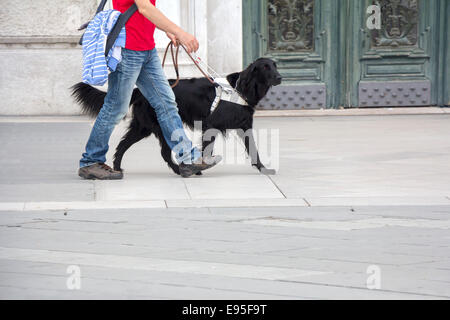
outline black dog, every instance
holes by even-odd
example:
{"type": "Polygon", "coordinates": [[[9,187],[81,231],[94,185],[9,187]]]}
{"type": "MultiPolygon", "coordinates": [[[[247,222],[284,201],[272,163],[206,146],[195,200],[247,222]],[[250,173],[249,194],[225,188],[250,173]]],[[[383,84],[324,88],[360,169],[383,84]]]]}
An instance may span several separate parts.
{"type": "MultiPolygon", "coordinates": [[[[238,134],[245,144],[246,150],[249,154],[253,165],[261,172],[265,174],[275,174],[274,170],[266,169],[260,160],[251,130],[253,126],[253,117],[256,105],[264,98],[270,88],[280,84],[282,79],[277,70],[276,63],[270,59],[260,58],[242,72],[228,75],[227,79],[231,86],[237,90],[243,99],[247,102],[249,106],[243,106],[225,101],[221,101],[213,113],[211,113],[211,106],[216,96],[215,87],[205,78],[198,78],[187,80],[181,80],[174,90],[181,118],[188,127],[193,128],[195,121],[201,121],[203,133],[210,129],[215,129],[223,134],[229,129],[237,129],[238,134]]],[[[135,89],[129,106],[133,105],[132,118],[127,132],[118,146],[114,158],[114,170],[121,170],[121,164],[124,153],[134,144],[143,139],[148,137],[153,133],[159,140],[161,147],[161,155],[168,165],[175,173],[179,175],[179,166],[173,162],[170,149],[165,140],[154,110],[139,90],[135,89]]],[[[83,83],[78,83],[72,89],[72,94],[77,102],[81,104],[83,112],[93,117],[97,116],[103,105],[106,93],[83,83]]],[[[209,149],[209,156],[212,152],[215,136],[208,141],[203,141],[204,154],[209,149]]],[[[175,80],[170,80],[171,85],[175,80]]]]}

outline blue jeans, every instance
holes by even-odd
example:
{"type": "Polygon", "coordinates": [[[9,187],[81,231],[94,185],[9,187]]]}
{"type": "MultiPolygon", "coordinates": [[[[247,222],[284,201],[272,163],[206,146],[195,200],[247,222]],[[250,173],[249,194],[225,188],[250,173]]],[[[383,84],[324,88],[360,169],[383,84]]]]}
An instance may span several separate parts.
{"type": "Polygon", "coordinates": [[[192,143],[186,135],[179,114],[174,94],[163,71],[156,49],[148,51],[137,51],[122,49],[122,59],[115,72],[110,73],[108,80],[108,91],[102,108],[97,118],[86,146],[86,150],[80,161],[80,168],[98,163],[106,163],[106,154],[109,148],[109,139],[115,127],[125,116],[129,109],[129,105],[135,84],[155,110],[158,121],[168,146],[175,152],[178,163],[182,162],[187,164],[198,161],[201,157],[201,153],[198,149],[193,147],[192,143]]]}

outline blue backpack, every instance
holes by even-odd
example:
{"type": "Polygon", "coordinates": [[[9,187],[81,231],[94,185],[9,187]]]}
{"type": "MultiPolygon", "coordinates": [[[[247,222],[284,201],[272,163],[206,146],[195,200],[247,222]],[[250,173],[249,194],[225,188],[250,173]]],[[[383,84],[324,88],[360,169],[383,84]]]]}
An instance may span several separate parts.
{"type": "MultiPolygon", "coordinates": [[[[121,31],[125,24],[138,9],[135,2],[129,9],[119,16],[117,21],[108,36],[105,49],[105,55],[106,57],[113,46],[121,31]]],[[[106,4],[107,0],[102,0],[97,9],[96,15],[101,12],[104,8],[106,4]]],[[[82,30],[86,29],[90,22],[88,21],[77,30],[82,30]]],[[[83,35],[80,39],[79,44],[82,45],[83,35]]]]}

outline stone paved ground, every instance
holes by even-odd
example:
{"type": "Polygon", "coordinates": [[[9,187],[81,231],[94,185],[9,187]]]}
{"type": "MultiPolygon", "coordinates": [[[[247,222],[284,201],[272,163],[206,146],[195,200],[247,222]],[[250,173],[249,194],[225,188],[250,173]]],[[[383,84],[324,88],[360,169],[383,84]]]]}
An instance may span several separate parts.
{"type": "MultiPolygon", "coordinates": [[[[154,139],[147,140],[133,147],[125,158],[126,179],[122,181],[99,182],[81,181],[75,174],[78,159],[92,124],[82,118],[46,120],[1,118],[0,124],[0,298],[68,298],[269,299],[400,299],[450,298],[450,114],[436,115],[335,117],[256,118],[257,128],[279,129],[279,170],[276,176],[262,176],[246,164],[226,163],[198,178],[183,180],[170,173],[162,162],[154,139]],[[81,273],[81,290],[68,290],[69,266],[78,266],[81,273]],[[379,279],[380,289],[369,290],[366,283],[377,284],[379,279]]],[[[115,146],[124,129],[123,125],[115,131],[111,145],[115,146]]],[[[236,153],[238,162],[246,161],[239,144],[236,153]]],[[[230,153],[229,140],[225,150],[230,153]]],[[[223,149],[219,142],[218,153],[223,149]]]]}

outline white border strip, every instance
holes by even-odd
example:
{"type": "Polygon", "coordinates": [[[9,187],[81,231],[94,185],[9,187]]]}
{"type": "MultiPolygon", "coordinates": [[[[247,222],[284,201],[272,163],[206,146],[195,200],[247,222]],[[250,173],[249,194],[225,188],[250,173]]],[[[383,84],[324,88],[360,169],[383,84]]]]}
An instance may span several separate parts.
{"type": "Polygon", "coordinates": [[[336,116],[377,116],[400,115],[425,115],[446,114],[450,114],[450,108],[428,107],[415,107],[403,108],[394,107],[390,108],[360,108],[338,109],[323,109],[301,110],[257,110],[254,117],[313,117],[336,116]]]}
{"type": "Polygon", "coordinates": [[[90,201],[68,202],[30,202],[8,203],[0,203],[0,211],[40,211],[63,210],[80,210],[103,209],[129,209],[162,208],[166,208],[166,204],[164,200],[156,200],[152,201],[90,201]]]}
{"type": "Polygon", "coordinates": [[[56,251],[29,249],[10,248],[0,247],[0,259],[62,264],[67,265],[90,266],[119,269],[182,273],[241,278],[269,280],[275,280],[295,279],[301,277],[306,277],[333,273],[314,270],[305,270],[290,268],[269,267],[253,265],[246,265],[197,261],[188,261],[125,256],[56,251]]]}
{"type": "Polygon", "coordinates": [[[213,199],[173,200],[125,201],[86,201],[64,202],[0,202],[0,211],[42,211],[61,210],[126,209],[167,208],[235,208],[300,207],[331,207],[372,206],[436,206],[441,205],[450,206],[450,197],[308,197],[304,199],[213,199]]]}
{"type": "MultiPolygon", "coordinates": [[[[414,107],[404,108],[395,107],[391,108],[360,108],[338,109],[289,110],[257,110],[254,117],[310,117],[333,116],[368,116],[391,115],[423,115],[446,114],[450,114],[450,108],[428,107],[414,107]]],[[[47,122],[93,122],[94,120],[84,115],[62,116],[14,116],[0,116],[0,123],[16,122],[20,123],[47,122]]]]}
{"type": "Polygon", "coordinates": [[[167,206],[169,208],[183,208],[187,207],[202,208],[209,207],[213,208],[236,207],[305,207],[309,205],[302,199],[282,199],[219,199],[215,200],[207,199],[183,200],[166,200],[167,206]]]}

